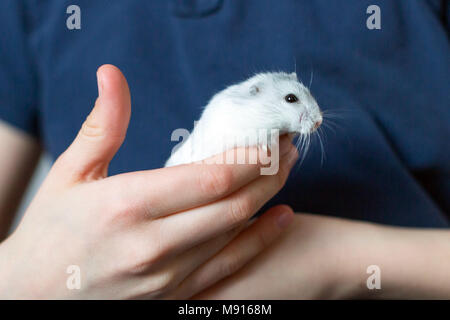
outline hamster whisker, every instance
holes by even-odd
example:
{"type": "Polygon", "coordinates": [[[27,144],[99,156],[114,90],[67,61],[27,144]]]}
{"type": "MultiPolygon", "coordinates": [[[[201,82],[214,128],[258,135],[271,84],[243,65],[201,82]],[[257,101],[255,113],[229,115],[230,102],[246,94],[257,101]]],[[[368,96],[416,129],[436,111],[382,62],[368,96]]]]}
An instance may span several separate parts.
{"type": "Polygon", "coordinates": [[[300,158],[299,165],[301,165],[305,159],[309,149],[310,143],[310,134],[303,134],[305,135],[301,135],[301,144],[299,149],[298,147],[299,156],[300,158]]]}
{"type": "Polygon", "coordinates": [[[294,54],[294,71],[296,75],[297,73],[297,72],[296,69],[297,71],[296,66],[296,58],[294,54]]]}
{"type": "Polygon", "coordinates": [[[299,135],[295,143],[295,146],[297,150],[300,150],[301,149],[302,139],[303,141],[303,136],[301,135],[299,135]]]}
{"type": "Polygon", "coordinates": [[[344,127],[336,122],[328,118],[323,117],[323,121],[322,125],[326,128],[328,128],[335,134],[336,134],[336,130],[340,130],[340,131],[344,130],[344,127]]]}
{"type": "Polygon", "coordinates": [[[318,129],[319,133],[323,139],[324,146],[327,142],[327,137],[326,132],[322,126],[321,125],[318,129]]]}
{"type": "Polygon", "coordinates": [[[299,156],[304,147],[305,140],[304,135],[300,135],[297,140],[295,146],[299,153],[299,156]]]}
{"type": "Polygon", "coordinates": [[[331,132],[333,132],[333,134],[336,134],[336,130],[329,124],[327,122],[323,121],[321,126],[317,129],[322,133],[322,137],[324,138],[324,142],[326,142],[327,135],[325,134],[327,133],[325,129],[330,129],[331,132]]]}
{"type": "Polygon", "coordinates": [[[308,90],[312,89],[311,88],[312,83],[314,76],[314,71],[312,68],[310,76],[310,80],[308,90]]]}
{"type": "MultiPolygon", "coordinates": [[[[319,130],[317,130],[316,133],[320,144],[321,150],[321,166],[323,166],[324,161],[326,157],[323,143],[321,137],[320,133],[322,132],[319,130]]],[[[317,129],[321,129],[320,127],[317,129]]]]}
{"type": "Polygon", "coordinates": [[[338,109],[327,109],[322,111],[322,115],[327,118],[338,119],[344,119],[348,117],[348,115],[350,115],[352,114],[352,110],[349,108],[340,108],[338,109]]]}
{"type": "Polygon", "coordinates": [[[331,124],[332,123],[325,122],[325,120],[322,124],[323,127],[329,129],[335,134],[336,134],[336,131],[331,124]]]}

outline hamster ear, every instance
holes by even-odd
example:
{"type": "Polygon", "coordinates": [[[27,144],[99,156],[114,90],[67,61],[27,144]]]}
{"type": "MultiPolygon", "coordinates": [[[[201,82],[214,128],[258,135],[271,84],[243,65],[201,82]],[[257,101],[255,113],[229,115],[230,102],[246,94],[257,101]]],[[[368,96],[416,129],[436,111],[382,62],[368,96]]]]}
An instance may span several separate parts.
{"type": "Polygon", "coordinates": [[[295,79],[298,80],[296,72],[292,72],[290,75],[295,79]]]}
{"type": "Polygon", "coordinates": [[[251,85],[249,89],[249,94],[253,96],[258,94],[261,90],[261,83],[258,83],[251,85]]]}

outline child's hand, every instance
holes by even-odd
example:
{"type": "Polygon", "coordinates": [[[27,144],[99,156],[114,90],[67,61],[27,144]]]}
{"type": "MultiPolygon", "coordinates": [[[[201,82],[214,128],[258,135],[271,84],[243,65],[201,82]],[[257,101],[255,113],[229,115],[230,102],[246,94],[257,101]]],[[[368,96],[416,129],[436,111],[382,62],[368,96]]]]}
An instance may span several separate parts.
{"type": "Polygon", "coordinates": [[[0,247],[0,297],[8,298],[187,298],[233,273],[272,242],[291,221],[294,213],[287,207],[275,207],[233,240],[250,217],[283,186],[298,153],[287,138],[283,138],[279,174],[271,176],[260,176],[260,165],[203,165],[193,164],[107,177],[108,164],[124,140],[130,115],[130,97],[126,80],[117,68],[106,66],[99,70],[99,97],[94,108],[73,143],[56,161],[18,228],[0,247]],[[80,268],[80,290],[69,290],[66,284],[68,278],[67,269],[71,264],[80,268]],[[232,247],[240,250],[221,250],[233,239],[232,247]]]}
{"type": "Polygon", "coordinates": [[[296,214],[293,223],[277,242],[235,274],[213,286],[195,297],[201,299],[345,299],[351,298],[418,299],[450,299],[450,231],[446,230],[399,228],[309,214],[296,214]],[[380,290],[375,287],[374,276],[379,278],[380,290]],[[367,285],[368,279],[371,285],[367,285]]]}

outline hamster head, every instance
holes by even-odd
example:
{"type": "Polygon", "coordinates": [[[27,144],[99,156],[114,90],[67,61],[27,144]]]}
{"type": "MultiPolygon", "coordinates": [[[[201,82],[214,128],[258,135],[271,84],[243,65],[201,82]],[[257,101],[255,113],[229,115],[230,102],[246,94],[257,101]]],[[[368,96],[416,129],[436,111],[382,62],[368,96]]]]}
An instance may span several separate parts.
{"type": "Polygon", "coordinates": [[[290,74],[282,72],[259,73],[258,74],[241,83],[231,86],[224,90],[222,98],[232,102],[233,108],[237,108],[236,112],[246,120],[249,126],[256,128],[279,129],[281,133],[298,133],[302,135],[306,135],[315,131],[322,123],[322,113],[316,101],[309,91],[309,89],[299,82],[295,73],[290,74]]]}

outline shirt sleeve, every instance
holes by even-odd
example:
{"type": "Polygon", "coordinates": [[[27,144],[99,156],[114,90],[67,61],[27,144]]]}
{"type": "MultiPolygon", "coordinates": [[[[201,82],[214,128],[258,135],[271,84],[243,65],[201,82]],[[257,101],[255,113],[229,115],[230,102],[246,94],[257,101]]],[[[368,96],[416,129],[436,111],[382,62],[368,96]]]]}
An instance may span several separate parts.
{"type": "Polygon", "coordinates": [[[30,32],[30,25],[28,20],[27,22],[25,4],[20,0],[2,0],[0,3],[0,107],[0,119],[20,129],[33,136],[38,137],[37,79],[36,74],[28,44],[28,39],[30,32]]]}

